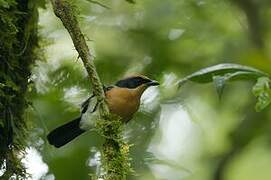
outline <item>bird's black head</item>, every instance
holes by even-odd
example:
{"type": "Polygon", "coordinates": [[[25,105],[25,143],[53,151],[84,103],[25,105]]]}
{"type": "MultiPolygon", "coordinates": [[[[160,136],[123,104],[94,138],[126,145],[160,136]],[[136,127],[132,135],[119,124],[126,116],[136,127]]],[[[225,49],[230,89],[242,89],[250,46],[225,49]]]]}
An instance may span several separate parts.
{"type": "Polygon", "coordinates": [[[133,76],[131,77],[130,77],[117,81],[115,85],[119,87],[133,89],[138,87],[144,84],[144,85],[149,86],[156,86],[160,84],[156,81],[150,79],[144,76],[133,76]]]}

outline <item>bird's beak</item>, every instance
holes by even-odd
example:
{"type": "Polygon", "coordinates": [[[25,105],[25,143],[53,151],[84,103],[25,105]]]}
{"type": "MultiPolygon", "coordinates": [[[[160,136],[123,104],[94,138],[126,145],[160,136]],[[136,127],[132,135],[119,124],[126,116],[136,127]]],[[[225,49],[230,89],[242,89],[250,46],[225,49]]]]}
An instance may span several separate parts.
{"type": "Polygon", "coordinates": [[[158,86],[159,84],[159,82],[154,80],[151,81],[145,84],[147,84],[147,86],[158,86]]]}

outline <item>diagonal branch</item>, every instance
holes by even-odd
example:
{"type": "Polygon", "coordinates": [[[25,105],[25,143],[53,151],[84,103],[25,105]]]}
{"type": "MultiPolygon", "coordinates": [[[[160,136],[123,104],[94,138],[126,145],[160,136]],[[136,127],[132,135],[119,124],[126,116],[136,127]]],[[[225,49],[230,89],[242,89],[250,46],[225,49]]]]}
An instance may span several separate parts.
{"type": "Polygon", "coordinates": [[[97,98],[100,103],[99,110],[102,118],[97,124],[98,128],[105,137],[105,141],[102,148],[102,160],[103,169],[105,173],[98,176],[103,176],[103,179],[108,180],[121,180],[126,179],[127,174],[131,171],[130,166],[128,155],[129,155],[129,145],[125,143],[122,137],[121,130],[122,132],[122,124],[119,118],[114,116],[110,114],[105,100],[105,96],[102,84],[97,73],[94,65],[93,58],[86,43],[85,38],[79,27],[79,24],[73,12],[73,9],[68,1],[69,0],[51,0],[53,7],[55,15],[60,18],[64,26],[68,31],[71,37],[75,47],[79,54],[93,86],[93,91],[97,98]]]}
{"type": "Polygon", "coordinates": [[[72,39],[74,46],[83,62],[85,68],[87,72],[93,86],[93,92],[96,96],[99,102],[100,102],[100,106],[99,110],[102,117],[105,117],[109,115],[109,111],[107,105],[105,101],[105,96],[102,84],[99,77],[94,64],[93,60],[93,56],[92,56],[88,47],[84,36],[82,32],[79,27],[79,24],[71,6],[69,2],[64,0],[51,0],[53,7],[55,15],[60,18],[64,26],[68,31],[72,39]]]}

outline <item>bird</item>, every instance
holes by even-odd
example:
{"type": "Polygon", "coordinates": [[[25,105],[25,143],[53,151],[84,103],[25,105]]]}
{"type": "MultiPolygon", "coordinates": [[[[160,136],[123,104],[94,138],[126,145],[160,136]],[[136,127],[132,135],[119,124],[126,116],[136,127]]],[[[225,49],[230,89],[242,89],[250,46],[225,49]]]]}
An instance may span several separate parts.
{"type": "MultiPolygon", "coordinates": [[[[132,75],[134,76],[129,76],[117,81],[114,85],[110,86],[104,87],[105,97],[106,102],[108,106],[110,113],[114,114],[120,117],[121,121],[124,123],[128,123],[132,119],[135,112],[139,109],[140,103],[140,99],[145,90],[152,86],[158,86],[159,82],[142,75],[132,75]]],[[[89,97],[82,103],[80,116],[57,128],[51,131],[47,136],[48,142],[57,148],[59,148],[67,144],[74,139],[85,132],[95,127],[95,120],[99,120],[99,113],[98,109],[99,103],[95,95],[89,97]]]]}

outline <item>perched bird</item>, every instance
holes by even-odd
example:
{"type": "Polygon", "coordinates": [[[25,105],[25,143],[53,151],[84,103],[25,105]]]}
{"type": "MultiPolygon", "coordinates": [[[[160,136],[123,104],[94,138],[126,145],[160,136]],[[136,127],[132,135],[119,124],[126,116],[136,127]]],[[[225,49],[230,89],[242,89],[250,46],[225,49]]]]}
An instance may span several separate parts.
{"type": "MultiPolygon", "coordinates": [[[[125,123],[132,119],[133,115],[138,109],[140,104],[140,100],[141,96],[146,89],[151,86],[155,86],[159,85],[159,83],[144,76],[140,75],[125,78],[116,82],[115,85],[104,88],[105,92],[106,101],[108,105],[110,112],[119,116],[120,116],[121,120],[125,123]]],[[[82,103],[81,109],[81,113],[79,117],[55,129],[48,134],[47,138],[50,144],[58,148],[68,143],[78,136],[94,127],[95,123],[95,120],[99,119],[99,113],[97,110],[98,102],[94,95],[93,95],[86,100],[86,101],[82,103]]]]}

